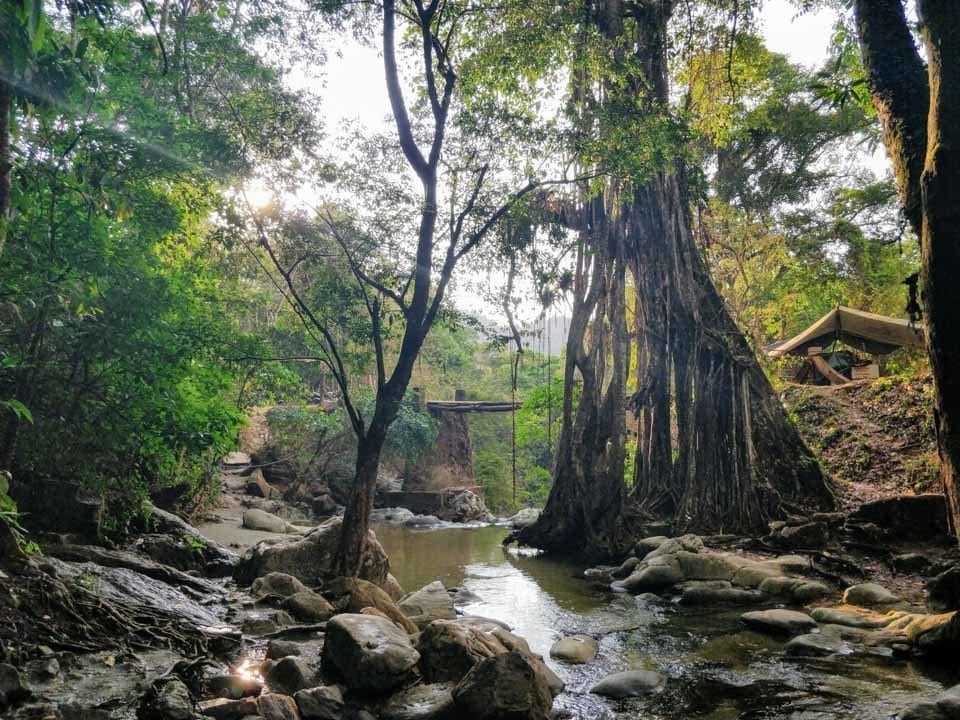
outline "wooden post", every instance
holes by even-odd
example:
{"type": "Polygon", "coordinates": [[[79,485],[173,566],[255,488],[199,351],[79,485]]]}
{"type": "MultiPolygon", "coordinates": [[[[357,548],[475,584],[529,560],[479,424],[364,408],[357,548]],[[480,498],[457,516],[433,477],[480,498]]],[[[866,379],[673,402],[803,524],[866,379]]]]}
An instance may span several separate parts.
{"type": "Polygon", "coordinates": [[[461,388],[457,388],[455,391],[455,401],[465,401],[467,398],[467,394],[465,390],[461,388]]]}

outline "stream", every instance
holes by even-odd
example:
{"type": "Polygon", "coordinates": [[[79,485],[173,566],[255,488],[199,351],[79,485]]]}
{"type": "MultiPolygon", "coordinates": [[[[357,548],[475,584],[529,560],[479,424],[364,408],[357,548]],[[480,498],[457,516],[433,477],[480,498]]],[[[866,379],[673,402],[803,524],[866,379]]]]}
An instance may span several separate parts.
{"type": "Polygon", "coordinates": [[[581,576],[586,566],[502,549],[501,543],[508,529],[496,526],[419,530],[382,524],[375,530],[391,561],[391,571],[409,592],[439,578],[447,587],[464,586],[480,599],[459,608],[465,613],[505,621],[541,655],[568,685],[553,706],[572,718],[644,718],[648,720],[734,720],[769,719],[818,720],[891,718],[910,705],[932,697],[960,679],[960,669],[894,659],[886,649],[826,658],[788,658],[782,653],[783,641],[744,629],[739,620],[742,609],[676,607],[649,596],[614,595],[591,587],[581,576]],[[668,679],[663,690],[656,695],[630,701],[610,701],[588,693],[591,685],[611,673],[629,669],[656,670],[668,679]],[[550,645],[561,636],[584,632],[600,639],[600,655],[592,663],[580,666],[564,665],[549,658],[550,645]]]}

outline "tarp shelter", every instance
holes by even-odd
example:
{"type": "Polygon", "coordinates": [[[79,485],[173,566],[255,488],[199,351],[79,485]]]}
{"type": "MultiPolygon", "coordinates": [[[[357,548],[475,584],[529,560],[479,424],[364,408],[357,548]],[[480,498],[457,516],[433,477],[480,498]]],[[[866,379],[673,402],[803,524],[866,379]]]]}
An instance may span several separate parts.
{"type": "Polygon", "coordinates": [[[843,306],[837,306],[798,335],[767,348],[767,355],[772,358],[778,358],[788,354],[807,355],[810,347],[825,348],[837,340],[860,351],[873,355],[886,355],[902,347],[924,347],[923,331],[905,320],[873,314],[843,306]]]}

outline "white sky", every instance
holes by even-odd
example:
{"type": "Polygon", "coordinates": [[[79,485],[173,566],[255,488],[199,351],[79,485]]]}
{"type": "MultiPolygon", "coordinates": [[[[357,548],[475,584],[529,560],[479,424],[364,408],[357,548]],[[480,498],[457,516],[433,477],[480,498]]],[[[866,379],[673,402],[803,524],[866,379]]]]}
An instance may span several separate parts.
{"type": "MultiPolygon", "coordinates": [[[[306,88],[320,96],[322,117],[327,133],[328,149],[333,150],[339,144],[344,123],[348,122],[373,131],[393,130],[383,73],[382,60],[377,49],[351,41],[331,52],[326,65],[314,71],[301,70],[288,78],[293,86],[306,88]]],[[[836,15],[830,11],[820,11],[799,16],[795,7],[787,0],[766,0],[761,15],[762,33],[769,48],[786,55],[793,61],[809,68],[818,66],[826,57],[836,15]]],[[[461,282],[453,284],[451,295],[461,309],[490,316],[499,316],[499,310],[488,305],[469,286],[482,278],[461,277],[461,282]]],[[[886,159],[881,152],[867,161],[875,172],[884,172],[886,159]]]]}

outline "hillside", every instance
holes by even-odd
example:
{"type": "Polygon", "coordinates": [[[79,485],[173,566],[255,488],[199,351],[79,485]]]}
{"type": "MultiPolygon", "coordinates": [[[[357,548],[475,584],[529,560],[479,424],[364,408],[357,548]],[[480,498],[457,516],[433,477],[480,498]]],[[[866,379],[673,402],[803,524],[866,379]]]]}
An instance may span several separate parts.
{"type": "Polygon", "coordinates": [[[828,387],[792,385],[783,392],[783,399],[802,435],[836,483],[841,502],[846,507],[897,494],[928,492],[940,492],[936,456],[936,443],[932,423],[933,388],[929,375],[917,378],[885,378],[871,382],[858,382],[839,387],[828,387]]]}

